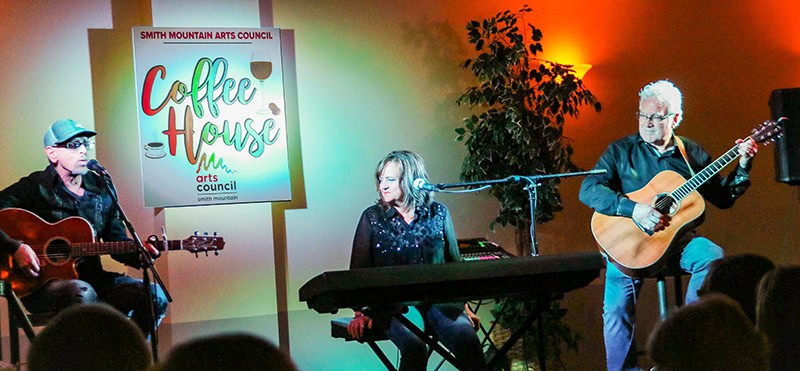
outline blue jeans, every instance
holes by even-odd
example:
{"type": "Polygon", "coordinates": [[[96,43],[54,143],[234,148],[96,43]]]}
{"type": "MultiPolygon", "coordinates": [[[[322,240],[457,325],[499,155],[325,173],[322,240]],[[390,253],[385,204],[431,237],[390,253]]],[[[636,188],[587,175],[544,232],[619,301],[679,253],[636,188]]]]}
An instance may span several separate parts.
{"type": "MultiPolygon", "coordinates": [[[[642,280],[632,278],[619,271],[612,263],[607,264],[603,310],[604,331],[607,365],[608,370],[622,370],[637,369],[637,350],[634,340],[635,318],[635,306],[642,284],[642,280]]],[[[711,262],[723,257],[723,249],[704,237],[693,237],[680,253],[673,257],[668,264],[674,264],[674,260],[678,259],[679,266],[685,271],[691,274],[687,289],[685,301],[688,304],[698,300],[697,291],[701,286],[708,272],[711,262]]]]}
{"type": "MultiPolygon", "coordinates": [[[[483,355],[483,351],[476,333],[470,321],[464,312],[463,305],[435,305],[418,307],[421,315],[447,349],[451,351],[462,366],[462,370],[486,370],[486,365],[483,355]]],[[[418,370],[425,370],[427,365],[428,353],[427,345],[400,322],[393,317],[386,332],[387,337],[397,346],[401,354],[399,371],[418,370]]]]}
{"type": "MultiPolygon", "coordinates": [[[[109,304],[132,319],[143,332],[148,339],[150,338],[150,312],[153,302],[149,302],[143,281],[126,275],[120,275],[114,278],[111,284],[96,288],[98,295],[99,301],[109,304]]],[[[161,287],[155,284],[151,284],[151,293],[156,304],[153,308],[153,312],[156,328],[160,323],[166,313],[168,301],[164,292],[161,287]]]]}
{"type": "MultiPolygon", "coordinates": [[[[33,313],[55,313],[73,304],[91,304],[98,301],[107,303],[131,318],[148,338],[150,333],[149,318],[149,304],[142,280],[119,274],[104,272],[107,279],[104,283],[93,286],[83,280],[53,280],[47,283],[37,290],[21,299],[27,310],[33,313]]],[[[165,317],[168,302],[163,290],[155,285],[151,285],[156,303],[155,312],[156,326],[165,317]]]]}

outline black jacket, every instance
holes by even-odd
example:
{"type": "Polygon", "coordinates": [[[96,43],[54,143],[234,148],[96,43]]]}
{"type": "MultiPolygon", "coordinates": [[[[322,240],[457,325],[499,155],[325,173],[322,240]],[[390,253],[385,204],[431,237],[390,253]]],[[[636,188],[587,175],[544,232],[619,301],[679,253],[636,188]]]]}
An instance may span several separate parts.
{"type": "MultiPolygon", "coordinates": [[[[113,206],[112,199],[100,176],[90,172],[82,176],[82,186],[86,192],[80,197],[67,190],[53,166],[49,166],[43,170],[31,173],[0,192],[0,209],[12,207],[29,210],[51,224],[71,216],[79,216],[88,221],[94,229],[95,239],[101,241],[125,241],[130,239],[122,222],[113,206]]],[[[79,278],[90,281],[103,271],[99,256],[79,257],[76,261],[79,278]]],[[[16,251],[21,243],[0,230],[0,252],[12,254],[16,251]]],[[[130,266],[139,267],[138,256],[133,254],[111,256],[116,260],[130,266]]]]}

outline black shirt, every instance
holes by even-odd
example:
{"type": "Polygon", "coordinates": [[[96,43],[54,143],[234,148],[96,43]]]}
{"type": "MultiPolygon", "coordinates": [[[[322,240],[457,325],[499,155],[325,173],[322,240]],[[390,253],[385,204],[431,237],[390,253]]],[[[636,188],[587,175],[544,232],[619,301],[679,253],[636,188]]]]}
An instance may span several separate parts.
{"type": "Polygon", "coordinates": [[[400,214],[393,206],[385,210],[379,205],[374,205],[366,209],[362,214],[354,237],[350,269],[414,264],[439,263],[461,261],[453,224],[448,209],[441,203],[433,202],[428,207],[418,207],[415,211],[415,219],[408,225],[400,214]]]}
{"type": "MultiPolygon", "coordinates": [[[[85,192],[83,196],[77,196],[66,188],[53,166],[49,166],[43,170],[31,173],[0,192],[0,209],[12,207],[21,208],[32,212],[51,224],[71,216],[79,216],[88,221],[93,227],[96,239],[104,241],[119,241],[130,240],[123,224],[116,216],[111,198],[100,177],[90,172],[82,176],[82,186],[85,192]]],[[[102,272],[99,256],[77,258],[79,278],[90,281],[102,272]]],[[[0,233],[0,251],[13,254],[21,243],[11,238],[4,233],[0,233]]],[[[138,267],[138,259],[136,254],[113,255],[114,259],[131,266],[138,267]]]]}
{"type": "MultiPolygon", "coordinates": [[[[670,151],[661,154],[651,145],[643,140],[639,134],[634,134],[611,143],[605,151],[594,168],[607,170],[606,174],[588,176],[583,180],[580,192],[580,201],[600,213],[607,215],[631,217],[635,204],[625,194],[641,189],[658,173],[665,170],[675,171],[688,180],[692,175],[677,146],[670,151]]],[[[735,200],[744,193],[750,184],[748,169],[742,168],[738,165],[726,178],[716,174],[697,190],[708,201],[722,209],[732,206],[735,200]]],[[[713,160],[701,146],[690,140],[682,137],[689,161],[695,173],[700,171],[713,161],[713,160]]]]}

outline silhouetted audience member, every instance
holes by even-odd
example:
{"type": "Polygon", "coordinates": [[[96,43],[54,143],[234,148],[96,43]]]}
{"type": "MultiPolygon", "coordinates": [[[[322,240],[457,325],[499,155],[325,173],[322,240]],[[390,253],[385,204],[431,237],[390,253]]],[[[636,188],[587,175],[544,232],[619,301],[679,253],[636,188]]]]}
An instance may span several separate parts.
{"type": "Polygon", "coordinates": [[[151,352],[143,334],[136,324],[111,306],[104,304],[72,305],[55,316],[33,341],[28,358],[30,371],[72,370],[115,371],[137,371],[146,370],[151,364],[151,352]]]}
{"type": "Polygon", "coordinates": [[[285,371],[297,371],[289,356],[282,352],[270,342],[260,337],[244,333],[232,333],[215,335],[195,339],[179,345],[170,352],[164,362],[153,367],[153,371],[182,371],[186,370],[201,371],[233,370],[242,371],[262,371],[266,370],[285,371]]]}
{"type": "Polygon", "coordinates": [[[757,327],[766,337],[770,352],[770,365],[772,371],[793,370],[800,370],[800,290],[800,266],[785,266],[779,267],[765,275],[759,285],[757,299],[757,327]]]}
{"type": "Polygon", "coordinates": [[[695,303],[689,304],[676,310],[672,315],[658,325],[651,335],[648,344],[648,355],[655,362],[657,371],[726,370],[767,370],[767,357],[765,341],[745,315],[739,305],[729,297],[719,294],[708,294],[695,303]]]}
{"type": "Polygon", "coordinates": [[[756,293],[759,282],[765,274],[776,267],[770,259],[760,255],[747,253],[724,257],[711,263],[710,270],[699,292],[700,296],[710,293],[721,293],[727,295],[739,304],[752,323],[756,323],[756,293]]]}

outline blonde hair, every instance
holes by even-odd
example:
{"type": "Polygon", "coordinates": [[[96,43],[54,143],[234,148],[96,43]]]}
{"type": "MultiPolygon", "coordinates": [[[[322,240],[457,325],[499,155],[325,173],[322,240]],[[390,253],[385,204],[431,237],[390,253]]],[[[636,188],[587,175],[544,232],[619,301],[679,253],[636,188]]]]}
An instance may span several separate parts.
{"type": "Polygon", "coordinates": [[[432,192],[413,188],[413,183],[415,179],[422,179],[427,182],[428,176],[424,161],[420,156],[413,152],[405,150],[398,150],[390,153],[380,160],[375,171],[375,175],[376,189],[379,195],[378,202],[385,210],[392,206],[387,204],[380,198],[380,177],[385,167],[390,163],[396,163],[399,168],[400,176],[399,183],[402,194],[402,199],[399,203],[399,206],[410,208],[424,207],[430,205],[433,200],[433,196],[432,192]]]}

